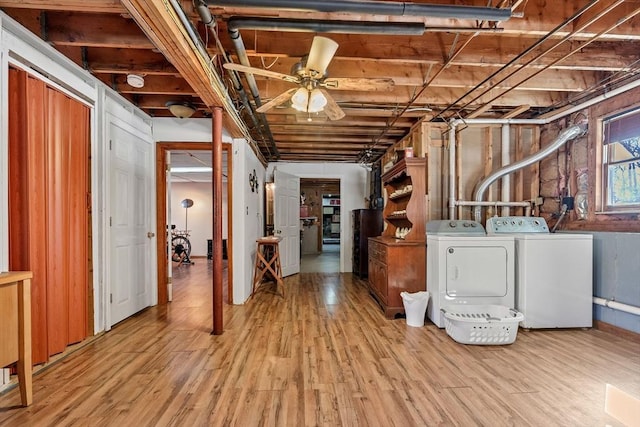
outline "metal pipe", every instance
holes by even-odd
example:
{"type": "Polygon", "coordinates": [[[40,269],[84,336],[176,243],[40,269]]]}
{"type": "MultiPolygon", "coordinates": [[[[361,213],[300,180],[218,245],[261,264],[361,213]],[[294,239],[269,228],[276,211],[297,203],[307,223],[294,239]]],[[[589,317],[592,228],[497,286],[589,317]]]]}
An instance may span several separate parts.
{"type": "Polygon", "coordinates": [[[406,2],[378,1],[318,0],[274,0],[266,2],[262,0],[207,0],[207,4],[214,6],[248,7],[268,9],[285,9],[297,11],[316,12],[324,12],[329,13],[333,12],[401,16],[412,16],[444,18],[482,20],[491,21],[501,21],[508,20],[511,16],[512,12],[510,8],[498,8],[454,5],[426,4],[406,2]]]}
{"type": "Polygon", "coordinates": [[[497,201],[460,201],[462,200],[454,202],[456,206],[493,206],[495,207],[500,206],[525,207],[525,216],[531,216],[532,207],[530,202],[526,201],[519,201],[521,202],[513,201],[509,202],[497,201]]]}
{"type": "MultiPolygon", "coordinates": [[[[456,129],[460,124],[471,125],[500,125],[504,124],[525,125],[544,125],[582,110],[602,101],[621,94],[640,86],[640,79],[637,80],[590,99],[569,109],[563,110],[553,115],[543,119],[455,119],[450,121],[449,136],[449,146],[453,140],[455,144],[455,133],[456,129]]],[[[451,205],[455,202],[455,167],[453,170],[454,175],[449,174],[449,191],[454,197],[449,197],[449,219],[455,219],[455,206],[451,205]]],[[[453,161],[455,166],[455,148],[452,154],[450,150],[449,165],[453,161]]]]}
{"type": "Polygon", "coordinates": [[[635,306],[618,302],[617,301],[609,300],[602,298],[593,296],[593,303],[602,306],[613,309],[640,316],[640,307],[635,306]]]}
{"type": "Polygon", "coordinates": [[[286,20],[269,18],[245,18],[233,17],[228,20],[228,27],[229,31],[242,29],[272,31],[297,32],[337,33],[346,34],[372,34],[395,35],[423,35],[425,31],[425,25],[419,22],[401,23],[350,21],[306,20],[290,19],[286,20]]]}
{"type": "Polygon", "coordinates": [[[521,207],[525,207],[530,206],[530,202],[526,201],[469,201],[459,200],[454,202],[456,206],[506,206],[521,207]]]}
{"type": "MultiPolygon", "coordinates": [[[[511,161],[510,156],[510,124],[503,124],[501,130],[501,166],[505,167],[509,165],[511,161]]],[[[510,201],[510,192],[511,188],[509,175],[505,175],[501,181],[501,199],[506,202],[510,201]]],[[[504,206],[502,210],[502,216],[509,216],[510,214],[509,206],[504,206]]]]}
{"type": "MultiPolygon", "coordinates": [[[[600,0],[591,0],[588,4],[583,7],[566,20],[561,23],[540,39],[512,59],[510,61],[487,77],[452,103],[445,109],[436,116],[441,118],[443,114],[476,90],[482,87],[500,73],[512,66],[515,63],[541,45],[564,27],[574,21],[596,4],[600,0]]],[[[491,85],[492,88],[495,85],[491,85]]]]}
{"type": "MultiPolygon", "coordinates": [[[[256,115],[236,71],[229,73],[234,89],[238,92],[240,99],[256,128],[262,133],[266,133],[266,137],[269,141],[269,148],[271,153],[279,158],[279,153],[276,146],[268,124],[262,115],[256,115]]],[[[217,41],[216,22],[204,0],[197,0],[194,3],[201,20],[210,31],[217,41]]],[[[251,74],[247,74],[247,80],[253,80],[253,87],[249,84],[254,99],[258,107],[262,105],[259,96],[255,80],[251,74]]],[[[231,62],[221,45],[218,47],[221,52],[223,57],[226,62],[231,62]]],[[[244,50],[244,43],[241,48],[244,50]]]]}
{"type": "MultiPolygon", "coordinates": [[[[494,172],[479,183],[475,192],[475,200],[482,200],[483,195],[487,188],[496,180],[506,175],[536,162],[542,159],[565,144],[568,141],[583,134],[586,130],[586,124],[576,124],[563,131],[550,145],[539,151],[515,163],[510,164],[501,168],[494,172]]],[[[474,209],[474,220],[480,221],[481,213],[480,206],[474,209]]]]}
{"type": "Polygon", "coordinates": [[[456,220],[455,210],[456,190],[455,186],[456,172],[456,152],[455,141],[456,127],[453,122],[449,130],[449,200],[449,219],[456,220]]]}

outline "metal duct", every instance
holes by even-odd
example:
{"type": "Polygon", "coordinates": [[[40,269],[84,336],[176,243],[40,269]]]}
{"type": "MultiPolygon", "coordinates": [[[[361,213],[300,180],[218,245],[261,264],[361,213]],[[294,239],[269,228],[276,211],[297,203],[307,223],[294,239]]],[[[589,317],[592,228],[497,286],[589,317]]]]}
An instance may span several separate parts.
{"type": "Polygon", "coordinates": [[[432,4],[419,4],[407,2],[371,1],[323,0],[278,0],[265,2],[264,0],[207,0],[207,5],[216,6],[249,7],[272,9],[284,9],[309,12],[330,12],[402,16],[412,16],[444,18],[482,20],[491,21],[504,21],[511,17],[512,11],[508,8],[501,8],[432,4]]]}
{"type": "MultiPolygon", "coordinates": [[[[256,115],[251,105],[244,89],[236,72],[231,72],[230,74],[233,86],[239,94],[242,103],[245,107],[255,126],[259,129],[265,131],[273,152],[276,157],[280,157],[278,151],[268,124],[262,115],[256,115]]],[[[212,33],[216,37],[216,23],[205,1],[201,0],[194,3],[201,20],[212,33]]],[[[258,107],[262,105],[255,80],[252,75],[246,75],[254,99],[258,107]]],[[[249,61],[241,39],[240,37],[241,48],[247,61],[249,61]]],[[[226,61],[229,62],[228,58],[221,47],[220,48],[226,61]]],[[[238,53],[239,58],[242,55],[238,53]]],[[[234,40],[234,45],[237,43],[234,40]]]]}
{"type": "Polygon", "coordinates": [[[330,33],[355,34],[411,35],[419,36],[424,34],[425,30],[424,24],[415,22],[407,23],[370,22],[356,21],[299,20],[293,19],[287,20],[268,18],[247,18],[231,17],[228,22],[228,27],[229,31],[237,31],[241,29],[292,32],[309,32],[330,33]]]}
{"type": "MultiPolygon", "coordinates": [[[[516,171],[522,168],[530,165],[544,158],[562,146],[568,141],[577,137],[585,133],[587,129],[586,123],[572,126],[563,131],[550,145],[526,158],[518,162],[508,165],[497,170],[479,183],[475,192],[475,201],[481,201],[484,193],[492,183],[503,176],[516,171]]],[[[474,219],[480,223],[481,218],[481,207],[474,207],[474,219]]]]}

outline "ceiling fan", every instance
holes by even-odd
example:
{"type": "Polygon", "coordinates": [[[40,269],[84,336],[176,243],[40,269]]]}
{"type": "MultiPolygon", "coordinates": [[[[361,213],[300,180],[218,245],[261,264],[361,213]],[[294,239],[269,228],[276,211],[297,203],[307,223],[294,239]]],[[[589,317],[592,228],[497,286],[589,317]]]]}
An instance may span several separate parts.
{"type": "Polygon", "coordinates": [[[339,46],[336,42],[326,37],[315,36],[308,55],[294,65],[291,75],[276,72],[233,63],[225,63],[224,68],[241,72],[260,75],[268,78],[281,80],[299,85],[299,87],[290,89],[280,94],[258,108],[256,112],[263,113],[290,100],[293,108],[303,112],[312,113],[324,111],[328,118],[332,120],[339,120],[345,116],[344,112],[326,90],[353,90],[362,91],[390,89],[394,83],[392,79],[384,78],[327,78],[327,68],[339,46]]]}

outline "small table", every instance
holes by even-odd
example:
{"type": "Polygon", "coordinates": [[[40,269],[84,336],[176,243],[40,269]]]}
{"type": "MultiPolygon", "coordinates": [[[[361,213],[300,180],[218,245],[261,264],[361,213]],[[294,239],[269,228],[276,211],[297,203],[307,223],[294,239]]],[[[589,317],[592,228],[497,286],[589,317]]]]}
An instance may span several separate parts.
{"type": "Polygon", "coordinates": [[[17,367],[22,406],[29,406],[32,402],[32,367],[31,344],[31,299],[30,295],[32,272],[28,271],[0,272],[0,367],[6,366],[17,361],[17,367]]]}
{"type": "Polygon", "coordinates": [[[276,289],[282,289],[281,294],[284,299],[284,284],[282,278],[282,272],[279,254],[279,242],[282,238],[275,236],[267,236],[256,240],[257,244],[256,259],[254,271],[253,286],[251,297],[255,292],[268,272],[276,283],[276,289]]]}

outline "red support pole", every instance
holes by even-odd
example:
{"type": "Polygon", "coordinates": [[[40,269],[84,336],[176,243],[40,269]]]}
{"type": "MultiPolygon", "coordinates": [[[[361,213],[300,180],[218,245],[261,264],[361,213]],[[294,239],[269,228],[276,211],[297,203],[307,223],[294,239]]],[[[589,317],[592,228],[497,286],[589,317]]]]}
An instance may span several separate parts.
{"type": "Polygon", "coordinates": [[[212,185],[213,201],[213,256],[212,260],[213,264],[213,277],[212,282],[213,296],[212,300],[213,304],[212,310],[213,326],[212,334],[219,335],[223,333],[223,286],[222,273],[223,269],[222,262],[222,243],[223,239],[222,230],[222,170],[222,108],[218,107],[214,107],[213,111],[212,126],[213,139],[212,150],[212,163],[213,173],[212,185]]]}

